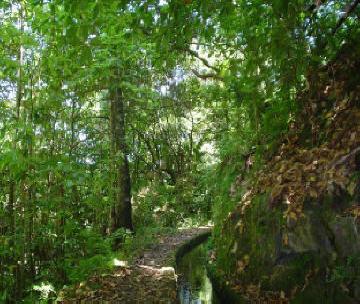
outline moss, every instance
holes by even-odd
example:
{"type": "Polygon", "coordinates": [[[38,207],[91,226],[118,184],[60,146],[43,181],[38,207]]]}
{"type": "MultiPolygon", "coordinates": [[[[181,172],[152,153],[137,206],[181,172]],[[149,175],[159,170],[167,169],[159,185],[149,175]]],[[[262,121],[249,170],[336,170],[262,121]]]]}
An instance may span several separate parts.
{"type": "Polygon", "coordinates": [[[241,249],[238,253],[237,258],[239,261],[246,253],[250,258],[250,262],[243,276],[244,280],[251,282],[255,278],[259,278],[267,274],[270,270],[276,257],[277,245],[278,247],[276,236],[280,235],[281,226],[283,220],[281,211],[272,209],[269,208],[266,198],[267,197],[263,195],[254,199],[251,208],[248,209],[244,216],[245,230],[241,238],[241,249]]]}
{"type": "Polygon", "coordinates": [[[247,301],[239,294],[232,290],[229,286],[228,282],[224,276],[218,272],[218,267],[215,266],[217,265],[209,265],[208,263],[207,268],[207,273],[210,280],[212,284],[214,290],[219,300],[220,298],[221,303],[234,304],[238,304],[247,303],[247,301]]]}
{"type": "Polygon", "coordinates": [[[246,209],[245,215],[241,215],[239,211],[228,221],[220,235],[215,235],[215,244],[217,255],[217,265],[229,276],[234,276],[237,267],[236,263],[246,255],[250,257],[249,264],[245,272],[235,275],[245,282],[252,282],[254,278],[259,278],[268,274],[275,260],[279,240],[275,237],[280,235],[280,231],[284,221],[281,210],[277,209],[271,209],[268,204],[267,195],[260,195],[253,199],[250,207],[246,209]],[[243,231],[236,227],[240,220],[243,224],[243,231]]]}
{"type": "Polygon", "coordinates": [[[320,272],[317,277],[312,279],[303,291],[299,292],[296,296],[291,302],[291,304],[301,304],[305,303],[320,304],[353,304],[358,303],[346,294],[338,285],[331,283],[327,283],[324,279],[325,274],[320,272]]]}
{"type": "Polygon", "coordinates": [[[283,291],[288,293],[296,286],[304,286],[305,280],[306,275],[312,271],[312,269],[316,268],[316,262],[312,254],[302,254],[295,257],[285,265],[276,265],[272,270],[269,280],[262,282],[263,289],[268,290],[279,291],[283,291]]]}

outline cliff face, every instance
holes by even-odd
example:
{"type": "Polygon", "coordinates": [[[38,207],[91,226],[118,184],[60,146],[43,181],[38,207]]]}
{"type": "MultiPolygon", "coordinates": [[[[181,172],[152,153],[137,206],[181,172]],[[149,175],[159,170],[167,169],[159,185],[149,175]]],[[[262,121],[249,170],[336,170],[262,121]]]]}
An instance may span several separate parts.
{"type": "Polygon", "coordinates": [[[272,157],[246,188],[243,183],[234,183],[238,192],[242,193],[242,198],[235,209],[223,223],[222,229],[216,237],[218,268],[224,269],[223,275],[227,278],[233,290],[242,294],[246,298],[259,300],[264,302],[276,299],[283,302],[300,303],[358,303],[360,298],[360,120],[360,45],[359,40],[343,47],[334,60],[324,67],[309,72],[307,88],[297,96],[302,110],[277,152],[272,157]]]}

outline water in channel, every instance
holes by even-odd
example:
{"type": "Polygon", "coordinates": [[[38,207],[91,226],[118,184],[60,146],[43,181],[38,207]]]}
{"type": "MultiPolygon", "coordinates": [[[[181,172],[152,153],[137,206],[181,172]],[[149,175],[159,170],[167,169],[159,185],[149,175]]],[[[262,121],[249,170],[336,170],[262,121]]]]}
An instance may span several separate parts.
{"type": "Polygon", "coordinates": [[[217,304],[221,303],[217,299],[213,290],[212,285],[208,277],[206,269],[206,256],[207,252],[206,247],[204,243],[199,245],[182,257],[177,267],[177,272],[179,276],[179,298],[181,304],[217,304]]]}

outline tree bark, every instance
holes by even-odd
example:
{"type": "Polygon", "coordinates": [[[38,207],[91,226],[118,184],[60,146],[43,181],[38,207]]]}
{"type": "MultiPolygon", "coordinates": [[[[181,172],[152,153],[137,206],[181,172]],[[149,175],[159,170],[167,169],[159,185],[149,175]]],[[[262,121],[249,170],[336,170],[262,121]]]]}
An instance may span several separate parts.
{"type": "Polygon", "coordinates": [[[111,150],[113,165],[113,206],[111,212],[111,222],[110,233],[120,228],[123,228],[133,230],[131,200],[131,183],[129,170],[127,146],[126,144],[125,121],[124,100],[122,91],[118,84],[119,82],[119,77],[115,77],[112,82],[110,90],[110,117],[111,139],[111,150]]]}

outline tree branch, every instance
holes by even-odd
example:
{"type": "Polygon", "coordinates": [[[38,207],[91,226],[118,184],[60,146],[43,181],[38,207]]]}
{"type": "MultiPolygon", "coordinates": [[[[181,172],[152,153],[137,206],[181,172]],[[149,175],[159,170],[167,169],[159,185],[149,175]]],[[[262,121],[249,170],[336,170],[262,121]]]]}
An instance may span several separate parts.
{"type": "Polygon", "coordinates": [[[349,16],[356,8],[357,6],[360,2],[360,0],[356,0],[349,4],[349,5],[346,10],[344,14],[341,16],[332,32],[332,35],[334,35],[341,26],[349,16]]]}
{"type": "Polygon", "coordinates": [[[360,152],[360,147],[357,147],[349,153],[341,157],[339,160],[335,161],[332,162],[329,167],[332,168],[333,168],[339,165],[342,165],[350,159],[348,158],[350,158],[360,152]]]}
{"type": "Polygon", "coordinates": [[[191,70],[195,76],[204,80],[211,79],[215,79],[220,81],[224,81],[223,77],[222,77],[215,73],[211,73],[201,74],[196,70],[195,69],[191,69],[191,70]]]}
{"type": "Polygon", "coordinates": [[[190,49],[191,48],[187,48],[186,51],[191,55],[195,57],[201,61],[205,66],[211,69],[217,73],[220,73],[220,69],[211,65],[210,64],[207,59],[206,59],[202,57],[196,52],[195,51],[190,49]]]}

